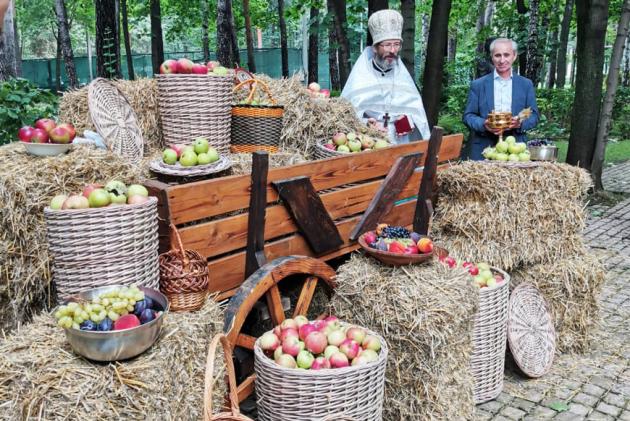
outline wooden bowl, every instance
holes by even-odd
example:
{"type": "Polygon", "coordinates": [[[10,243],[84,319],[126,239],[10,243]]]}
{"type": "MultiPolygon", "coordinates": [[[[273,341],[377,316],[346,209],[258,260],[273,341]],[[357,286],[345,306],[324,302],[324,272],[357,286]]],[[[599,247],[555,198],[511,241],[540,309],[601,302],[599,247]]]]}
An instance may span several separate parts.
{"type": "Polygon", "coordinates": [[[381,251],[371,247],[365,242],[363,233],[358,240],[359,244],[364,251],[384,264],[390,266],[401,266],[415,264],[419,264],[431,261],[436,252],[435,247],[433,251],[429,253],[413,254],[402,254],[385,251],[381,251]]]}

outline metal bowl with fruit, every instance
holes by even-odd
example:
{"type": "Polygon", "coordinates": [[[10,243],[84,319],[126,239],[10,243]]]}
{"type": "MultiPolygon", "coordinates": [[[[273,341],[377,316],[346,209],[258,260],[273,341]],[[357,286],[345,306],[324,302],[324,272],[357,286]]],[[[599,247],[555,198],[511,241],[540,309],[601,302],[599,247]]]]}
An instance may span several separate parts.
{"type": "Polygon", "coordinates": [[[168,298],[155,289],[143,287],[127,287],[120,285],[114,285],[94,289],[77,294],[55,310],[54,314],[59,326],[64,328],[67,340],[75,352],[89,359],[99,361],[112,361],[128,359],[137,356],[151,347],[158,338],[163,321],[169,309],[168,298]]]}
{"type": "Polygon", "coordinates": [[[532,139],[527,143],[527,147],[530,154],[530,159],[533,161],[547,161],[556,162],[558,155],[558,148],[551,141],[544,139],[532,139]]]}

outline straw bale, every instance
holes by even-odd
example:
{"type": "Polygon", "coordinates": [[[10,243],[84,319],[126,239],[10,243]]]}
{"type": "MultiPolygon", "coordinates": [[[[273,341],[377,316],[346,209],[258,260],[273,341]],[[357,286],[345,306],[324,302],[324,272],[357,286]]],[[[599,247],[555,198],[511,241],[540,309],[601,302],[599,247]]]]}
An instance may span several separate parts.
{"type": "MultiPolygon", "coordinates": [[[[309,161],[301,152],[280,151],[269,155],[269,168],[273,168],[293,165],[309,161]]],[[[231,170],[233,175],[247,175],[251,174],[252,164],[252,153],[240,153],[238,154],[231,154],[230,157],[232,164],[231,170]]]]}
{"type": "Polygon", "coordinates": [[[558,259],[584,252],[584,246],[580,234],[585,225],[585,196],[591,185],[591,180],[586,170],[563,164],[542,164],[534,168],[511,168],[500,165],[475,162],[467,162],[450,167],[438,174],[439,200],[433,224],[433,235],[442,242],[453,256],[474,261],[485,261],[509,271],[519,266],[541,263],[551,263],[558,259]]]}
{"type": "Polygon", "coordinates": [[[439,420],[472,419],[474,408],[472,395],[473,381],[469,366],[472,349],[472,334],[475,314],[478,307],[478,292],[463,269],[450,269],[440,263],[396,268],[384,266],[372,259],[355,253],[348,262],[339,267],[337,278],[338,286],[331,301],[332,313],[344,320],[369,328],[381,334],[388,343],[390,350],[387,363],[384,414],[384,420],[439,420]]]}
{"type": "MultiPolygon", "coordinates": [[[[142,78],[131,81],[127,80],[117,80],[112,82],[126,96],[137,117],[139,126],[143,134],[145,154],[163,148],[164,144],[162,136],[158,108],[157,84],[155,79],[142,78]]],[[[90,116],[87,96],[88,86],[75,90],[65,92],[60,102],[59,111],[60,121],[72,123],[80,134],[85,130],[96,131],[90,116]]]]}
{"type": "Polygon", "coordinates": [[[141,181],[147,173],[143,166],[135,167],[123,159],[109,152],[78,144],[66,155],[47,158],[37,158],[26,154],[20,144],[15,143],[0,147],[0,224],[0,329],[13,328],[27,320],[38,310],[52,306],[51,281],[43,210],[55,194],[78,192],[88,183],[103,183],[115,178],[128,183],[141,181]]]}
{"type": "Polygon", "coordinates": [[[557,336],[556,349],[561,352],[587,352],[594,337],[594,331],[598,325],[599,316],[598,297],[603,287],[605,276],[605,270],[599,259],[590,252],[586,252],[568,258],[560,259],[552,263],[535,265],[520,269],[512,273],[512,288],[523,282],[529,282],[535,285],[545,297],[550,307],[554,321],[557,336]]]}
{"type": "MultiPolygon", "coordinates": [[[[75,354],[70,347],[61,328],[56,326],[52,315],[47,313],[37,316],[31,324],[23,326],[16,332],[0,341],[0,402],[3,402],[0,419],[13,420],[45,419],[49,420],[72,419],[101,420],[134,419],[193,420],[202,418],[205,368],[208,346],[213,336],[222,329],[222,310],[211,298],[199,312],[171,313],[166,316],[161,334],[154,346],[136,358],[124,362],[108,363],[91,362],[75,354]]],[[[219,409],[226,389],[223,379],[224,365],[220,358],[215,365],[214,409],[219,409]]]]}

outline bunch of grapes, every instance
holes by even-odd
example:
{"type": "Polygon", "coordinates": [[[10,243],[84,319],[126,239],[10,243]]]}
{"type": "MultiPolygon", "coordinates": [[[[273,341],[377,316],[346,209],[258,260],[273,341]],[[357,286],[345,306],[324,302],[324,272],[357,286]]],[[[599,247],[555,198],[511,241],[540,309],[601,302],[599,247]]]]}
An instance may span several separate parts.
{"type": "Polygon", "coordinates": [[[545,139],[532,139],[526,144],[529,146],[535,147],[546,146],[553,146],[553,142],[550,141],[545,139]]]}
{"type": "MultiPolygon", "coordinates": [[[[145,299],[144,292],[140,291],[136,285],[129,287],[124,287],[104,293],[88,302],[71,302],[58,308],[54,315],[57,320],[58,326],[68,329],[96,330],[96,324],[110,325],[122,316],[134,312],[135,303],[145,299]],[[107,318],[112,322],[103,323],[107,318]]],[[[100,330],[112,330],[111,329],[97,329],[100,330]]]]}

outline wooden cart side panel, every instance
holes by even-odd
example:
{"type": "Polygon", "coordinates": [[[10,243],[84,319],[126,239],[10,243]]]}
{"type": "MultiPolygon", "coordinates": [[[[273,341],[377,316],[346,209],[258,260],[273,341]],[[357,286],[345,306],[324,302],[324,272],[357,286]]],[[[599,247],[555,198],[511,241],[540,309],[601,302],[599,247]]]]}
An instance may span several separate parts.
{"type": "MultiPolygon", "coordinates": [[[[270,182],[300,176],[309,176],[314,187],[318,191],[356,182],[382,177],[387,174],[398,157],[405,154],[416,152],[427,153],[428,140],[395,146],[382,150],[328,159],[285,167],[271,169],[268,174],[267,203],[276,201],[278,197],[270,182]]],[[[202,181],[171,187],[167,191],[172,223],[179,224],[207,218],[248,207],[251,182],[250,175],[241,175],[202,181]]],[[[439,162],[444,162],[458,158],[461,151],[463,134],[456,134],[444,137],[440,153],[439,162]]]]}

